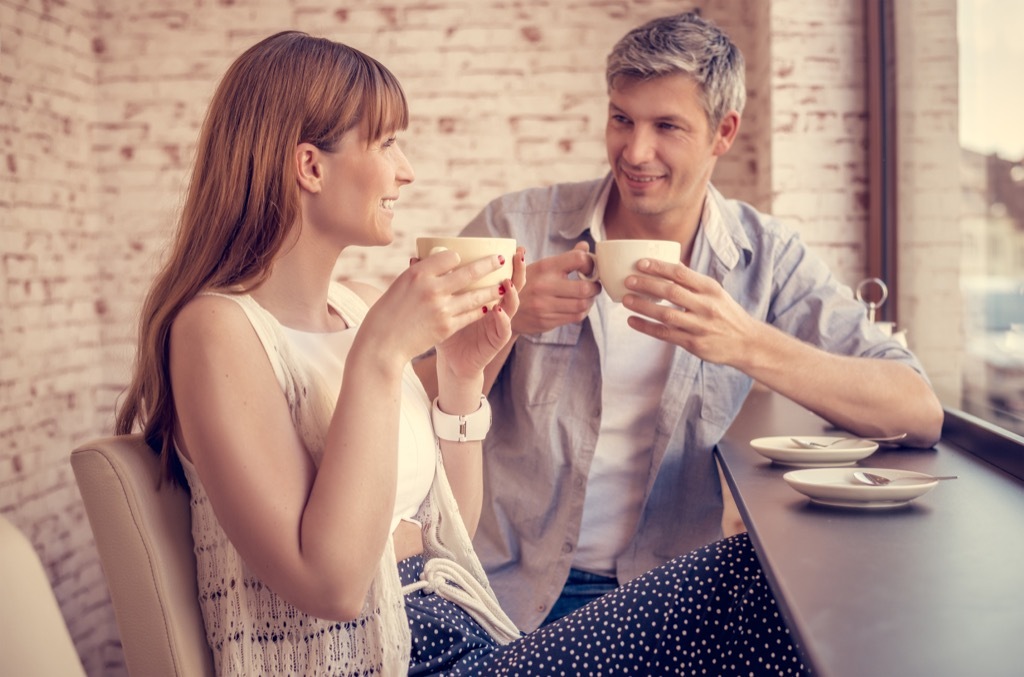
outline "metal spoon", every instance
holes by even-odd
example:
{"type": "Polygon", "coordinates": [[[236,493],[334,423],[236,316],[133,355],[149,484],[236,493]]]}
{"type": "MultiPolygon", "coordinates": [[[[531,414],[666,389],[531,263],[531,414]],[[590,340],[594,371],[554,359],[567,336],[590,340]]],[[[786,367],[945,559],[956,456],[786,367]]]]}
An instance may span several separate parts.
{"type": "Polygon", "coordinates": [[[870,472],[857,471],[853,473],[854,479],[862,484],[878,486],[885,486],[895,482],[911,481],[912,482],[929,482],[939,480],[944,480],[957,479],[957,476],[913,476],[893,478],[886,477],[870,472]]]}
{"type": "Polygon", "coordinates": [[[792,437],[791,441],[803,448],[810,449],[821,449],[828,448],[845,441],[866,441],[880,443],[892,443],[900,441],[907,437],[907,433],[900,434],[887,437],[845,437],[839,438],[827,444],[820,443],[815,441],[792,437]]]}

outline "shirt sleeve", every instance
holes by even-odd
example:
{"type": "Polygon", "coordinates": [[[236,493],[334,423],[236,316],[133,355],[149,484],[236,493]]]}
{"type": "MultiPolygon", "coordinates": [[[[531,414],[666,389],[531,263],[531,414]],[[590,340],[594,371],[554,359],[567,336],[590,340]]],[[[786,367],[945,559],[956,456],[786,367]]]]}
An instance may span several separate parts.
{"type": "Polygon", "coordinates": [[[497,218],[500,211],[498,207],[498,201],[492,201],[471,220],[461,231],[460,236],[479,237],[514,237],[506,219],[497,218]]]}
{"type": "Polygon", "coordinates": [[[854,298],[851,288],[839,282],[833,275],[826,264],[803,243],[795,232],[777,227],[771,234],[775,239],[773,249],[771,297],[766,318],[769,323],[787,333],[831,353],[862,357],[894,360],[907,364],[927,378],[915,355],[868,320],[866,307],[854,298]]]}

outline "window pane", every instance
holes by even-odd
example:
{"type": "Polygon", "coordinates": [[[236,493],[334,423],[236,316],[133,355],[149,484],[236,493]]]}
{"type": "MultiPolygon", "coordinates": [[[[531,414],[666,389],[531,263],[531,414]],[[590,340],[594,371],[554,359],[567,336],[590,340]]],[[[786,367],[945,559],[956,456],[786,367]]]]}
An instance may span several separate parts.
{"type": "Polygon", "coordinates": [[[1024,89],[1018,86],[1024,66],[1024,4],[1005,0],[969,0],[958,3],[957,29],[959,48],[959,136],[961,151],[961,186],[960,223],[963,240],[960,279],[963,303],[964,357],[962,364],[962,409],[1011,430],[1024,435],[1024,124],[1020,115],[1024,108],[1024,89]]]}

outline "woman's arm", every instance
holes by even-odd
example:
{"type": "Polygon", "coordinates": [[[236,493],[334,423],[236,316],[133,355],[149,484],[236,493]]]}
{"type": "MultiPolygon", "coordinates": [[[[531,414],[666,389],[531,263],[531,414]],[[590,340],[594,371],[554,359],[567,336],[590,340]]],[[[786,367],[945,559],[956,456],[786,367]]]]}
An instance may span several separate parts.
{"type": "Polygon", "coordinates": [[[227,298],[200,296],[188,304],[174,321],[171,340],[171,376],[182,449],[194,464],[222,528],[252,571],[276,592],[309,614],[346,621],[358,616],[386,545],[395,499],[402,372],[411,357],[477,321],[481,307],[497,301],[497,289],[458,294],[471,280],[498,268],[496,259],[456,270],[457,256],[441,254],[402,274],[368,311],[348,355],[343,383],[327,434],[319,469],[312,462],[296,432],[287,403],[262,346],[241,308],[227,298]]]}
{"type": "MultiPolygon", "coordinates": [[[[467,530],[471,537],[475,532],[481,512],[483,494],[482,475],[482,441],[470,441],[462,442],[440,439],[445,471],[467,530]]],[[[445,383],[438,398],[438,407],[445,413],[455,415],[471,414],[479,408],[483,382],[482,373],[479,378],[452,380],[445,383]]],[[[443,357],[438,369],[444,370],[443,357]]]]}
{"type": "MultiPolygon", "coordinates": [[[[288,407],[262,345],[241,309],[232,301],[215,297],[198,297],[185,307],[173,325],[171,344],[171,375],[182,445],[198,472],[222,528],[253,572],[282,596],[311,614],[343,620],[357,616],[383,549],[394,501],[397,415],[401,365],[397,356],[352,360],[354,370],[345,380],[360,385],[342,391],[339,410],[328,434],[328,446],[340,452],[326,453],[319,473],[296,432],[288,407]],[[349,419],[349,399],[375,403],[375,412],[368,422],[341,436],[339,427],[349,419]]],[[[367,352],[353,345],[353,357],[367,352]]]]}
{"type": "MultiPolygon", "coordinates": [[[[436,355],[421,361],[419,367],[430,365],[435,367],[426,377],[426,388],[431,397],[438,396],[438,405],[443,412],[454,415],[463,415],[475,412],[480,406],[480,395],[487,392],[494,379],[494,375],[488,376],[488,370],[499,357],[507,357],[512,338],[512,320],[519,307],[518,291],[525,283],[525,265],[520,247],[513,263],[513,279],[503,282],[500,302],[489,309],[481,319],[437,346],[436,355]],[[433,383],[437,388],[431,393],[433,383]]],[[[482,467],[482,442],[456,442],[441,440],[445,471],[467,530],[471,536],[475,533],[481,512],[483,496],[482,467]]]]}

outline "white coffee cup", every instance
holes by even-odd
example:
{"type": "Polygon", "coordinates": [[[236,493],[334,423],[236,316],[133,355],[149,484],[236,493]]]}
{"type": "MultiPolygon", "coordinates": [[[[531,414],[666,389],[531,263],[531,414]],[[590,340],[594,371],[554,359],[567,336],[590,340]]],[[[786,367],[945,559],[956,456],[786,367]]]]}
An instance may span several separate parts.
{"type": "Polygon", "coordinates": [[[672,263],[679,263],[681,259],[681,244],[675,241],[655,240],[622,239],[599,241],[595,243],[595,252],[588,255],[594,260],[594,269],[590,275],[579,275],[584,279],[598,281],[614,302],[620,303],[628,290],[624,283],[627,276],[637,273],[636,262],[644,258],[664,261],[672,263]]]}
{"type": "Polygon", "coordinates": [[[481,237],[420,237],[416,239],[417,256],[422,259],[440,251],[451,250],[459,254],[463,266],[485,257],[497,254],[503,256],[505,262],[499,269],[480,278],[469,285],[466,290],[480,289],[501,284],[506,279],[512,279],[513,259],[516,249],[516,240],[511,238],[481,237]]]}

